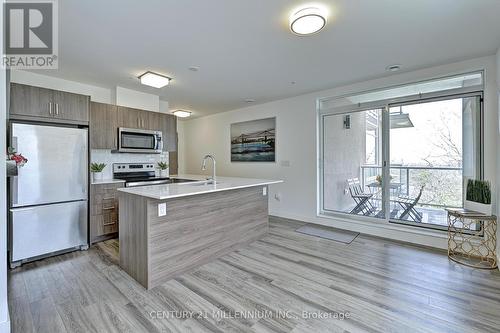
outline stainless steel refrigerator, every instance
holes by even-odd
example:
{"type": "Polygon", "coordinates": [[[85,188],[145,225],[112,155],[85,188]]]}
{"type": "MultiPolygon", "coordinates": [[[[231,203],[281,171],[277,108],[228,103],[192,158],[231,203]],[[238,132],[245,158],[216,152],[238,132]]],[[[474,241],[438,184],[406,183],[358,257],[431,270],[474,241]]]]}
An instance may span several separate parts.
{"type": "Polygon", "coordinates": [[[18,169],[18,176],[10,177],[10,261],[12,267],[18,266],[24,261],[67,249],[87,247],[88,152],[88,130],[84,128],[16,123],[12,123],[10,131],[11,146],[28,159],[26,164],[18,169]]]}

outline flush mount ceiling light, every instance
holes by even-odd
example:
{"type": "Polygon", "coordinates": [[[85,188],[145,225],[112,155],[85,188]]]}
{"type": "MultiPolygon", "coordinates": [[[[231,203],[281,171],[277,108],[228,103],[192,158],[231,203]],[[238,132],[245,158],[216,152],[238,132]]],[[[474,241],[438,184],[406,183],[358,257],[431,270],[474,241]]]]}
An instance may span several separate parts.
{"type": "Polygon", "coordinates": [[[320,31],[326,24],[326,11],[318,6],[307,6],[294,11],[290,18],[290,28],[292,32],[296,34],[301,36],[313,34],[320,31]]]}
{"type": "Polygon", "coordinates": [[[139,77],[141,84],[150,86],[156,88],[161,88],[169,84],[171,78],[166,76],[162,75],[149,71],[148,71],[143,74],[139,76],[139,77]]]}
{"type": "Polygon", "coordinates": [[[182,110],[176,110],[172,112],[175,116],[182,118],[190,117],[191,113],[190,111],[182,110]]]}

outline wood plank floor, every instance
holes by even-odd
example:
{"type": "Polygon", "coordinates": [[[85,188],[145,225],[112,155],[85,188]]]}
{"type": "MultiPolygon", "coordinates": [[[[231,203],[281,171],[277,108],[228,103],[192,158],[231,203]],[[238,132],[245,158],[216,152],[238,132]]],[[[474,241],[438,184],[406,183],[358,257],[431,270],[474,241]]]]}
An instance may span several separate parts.
{"type": "Polygon", "coordinates": [[[118,267],[116,261],[117,241],[107,241],[82,252],[75,252],[28,264],[9,272],[9,306],[13,332],[284,332],[500,332],[500,272],[496,271],[475,270],[449,261],[443,252],[360,235],[350,245],[294,232],[302,223],[271,218],[269,235],[245,248],[232,253],[148,291],[133,280],[118,267]]]}

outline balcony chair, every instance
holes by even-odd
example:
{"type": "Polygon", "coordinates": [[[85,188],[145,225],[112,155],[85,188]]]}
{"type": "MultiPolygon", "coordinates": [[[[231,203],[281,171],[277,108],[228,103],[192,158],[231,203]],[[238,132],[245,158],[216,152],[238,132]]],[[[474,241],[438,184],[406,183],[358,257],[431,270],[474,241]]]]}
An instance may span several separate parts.
{"type": "Polygon", "coordinates": [[[414,198],[406,196],[401,196],[397,197],[394,201],[402,207],[403,211],[399,217],[401,220],[407,217],[411,220],[415,222],[422,222],[422,217],[423,217],[422,213],[418,212],[415,208],[416,205],[419,201],[423,192],[424,186],[421,186],[418,195],[414,198]]]}
{"type": "Polygon", "coordinates": [[[354,201],[355,201],[356,205],[350,212],[350,214],[356,214],[361,213],[366,216],[371,215],[375,211],[375,207],[373,205],[370,200],[374,194],[368,193],[364,193],[364,192],[361,186],[358,178],[347,179],[347,182],[350,194],[354,201]]]}

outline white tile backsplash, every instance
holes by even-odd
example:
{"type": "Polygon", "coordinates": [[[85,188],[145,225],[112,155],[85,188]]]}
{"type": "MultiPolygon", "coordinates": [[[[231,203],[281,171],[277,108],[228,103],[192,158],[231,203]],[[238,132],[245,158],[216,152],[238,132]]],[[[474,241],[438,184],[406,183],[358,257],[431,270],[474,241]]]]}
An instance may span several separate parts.
{"type": "MultiPolygon", "coordinates": [[[[160,154],[144,154],[122,153],[111,153],[111,150],[103,149],[91,149],[91,156],[90,160],[94,163],[104,163],[107,165],[103,171],[103,179],[110,179],[113,177],[112,164],[115,163],[153,163],[155,164],[160,161],[164,161],[168,163],[169,159],[168,152],[164,152],[160,154]]],[[[158,169],[155,169],[158,177],[159,172],[158,169]]]]}

